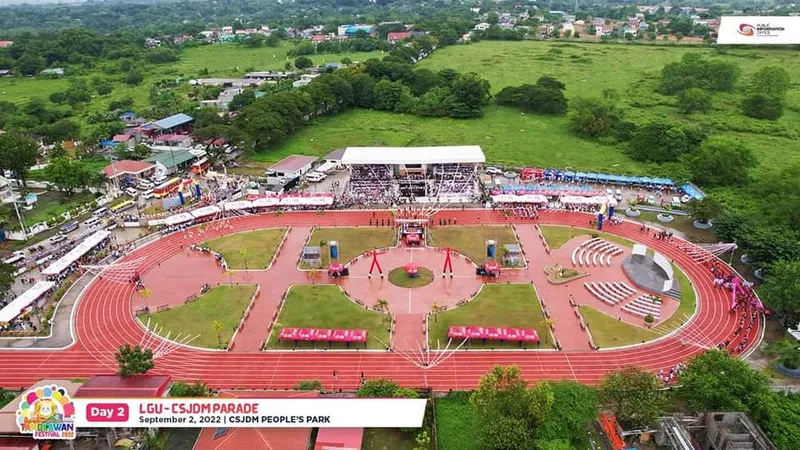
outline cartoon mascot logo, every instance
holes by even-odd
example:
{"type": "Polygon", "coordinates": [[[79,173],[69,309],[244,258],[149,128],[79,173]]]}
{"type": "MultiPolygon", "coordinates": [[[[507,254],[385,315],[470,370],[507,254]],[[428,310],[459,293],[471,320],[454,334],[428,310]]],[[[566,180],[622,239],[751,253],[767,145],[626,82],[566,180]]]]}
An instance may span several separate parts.
{"type": "Polygon", "coordinates": [[[74,423],[75,409],[65,389],[58,386],[52,385],[45,387],[41,387],[27,392],[22,401],[17,412],[17,424],[22,434],[31,434],[34,439],[75,439],[75,428],[74,423]]]}
{"type": "Polygon", "coordinates": [[[751,25],[742,23],[744,24],[739,25],[738,29],[738,33],[745,36],[754,36],[755,34],[755,27],[751,25]]]}

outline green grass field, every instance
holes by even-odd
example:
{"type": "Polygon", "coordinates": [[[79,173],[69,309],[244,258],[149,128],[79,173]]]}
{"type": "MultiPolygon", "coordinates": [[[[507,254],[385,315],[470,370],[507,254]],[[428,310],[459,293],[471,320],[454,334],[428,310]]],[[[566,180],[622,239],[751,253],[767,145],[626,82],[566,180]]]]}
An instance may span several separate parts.
{"type": "Polygon", "coordinates": [[[486,241],[492,239],[496,241],[498,258],[502,255],[502,249],[504,245],[517,243],[512,228],[508,226],[445,226],[445,227],[428,228],[427,238],[428,244],[435,247],[449,247],[460,252],[477,264],[482,264],[486,259],[486,241]]]}
{"type": "Polygon", "coordinates": [[[434,276],[432,271],[424,267],[420,267],[416,276],[412,277],[408,276],[408,275],[403,267],[399,267],[390,271],[388,278],[389,282],[399,287],[412,289],[424,286],[431,283],[433,280],[434,276]]]}
{"type": "MultiPolygon", "coordinates": [[[[534,288],[529,284],[485,284],[479,294],[467,304],[439,314],[438,318],[429,320],[429,337],[431,346],[435,348],[437,339],[443,347],[447,340],[447,329],[451,326],[469,326],[535,328],[545,348],[550,339],[544,324],[545,319],[534,288]]],[[[487,341],[485,348],[502,348],[517,347],[518,343],[506,342],[502,344],[498,341],[487,341]]],[[[471,346],[482,347],[480,342],[471,342],[471,346]]],[[[536,348],[536,344],[524,344],[530,347],[536,348]]]]}
{"type": "Polygon", "coordinates": [[[478,419],[475,410],[469,403],[469,392],[456,392],[435,401],[435,408],[438,450],[478,450],[478,434],[477,423],[478,419]]]}
{"type": "Polygon", "coordinates": [[[205,243],[210,249],[223,255],[230,269],[240,270],[245,269],[266,269],[273,259],[286,232],[286,228],[274,228],[233,234],[216,238],[205,243]]]}
{"type": "MultiPolygon", "coordinates": [[[[329,242],[333,240],[339,242],[339,261],[343,264],[369,250],[391,246],[395,245],[396,229],[392,227],[361,227],[359,228],[316,228],[312,234],[309,245],[314,246],[320,245],[321,241],[329,242]]],[[[326,246],[321,249],[322,253],[322,267],[327,268],[330,263],[329,248],[326,246]]]]}
{"type": "Polygon", "coordinates": [[[395,428],[365,428],[361,450],[413,450],[416,448],[415,437],[416,433],[412,432],[404,432],[395,428]]]}
{"type": "MultiPolygon", "coordinates": [[[[368,348],[385,348],[381,341],[388,343],[389,339],[388,326],[384,320],[386,315],[368,310],[358,305],[346,297],[336,285],[300,285],[292,287],[276,322],[285,327],[291,327],[355,329],[368,329],[368,348]]],[[[294,348],[294,342],[278,342],[277,336],[274,332],[269,339],[269,348],[282,348],[287,349],[294,348]]],[[[312,343],[298,343],[298,347],[305,348],[310,348],[312,343]]],[[[345,348],[344,344],[333,343],[334,348],[345,348]]],[[[318,347],[324,347],[325,343],[318,343],[318,347]]]]}
{"type": "MultiPolygon", "coordinates": [[[[24,217],[25,226],[31,226],[35,224],[49,219],[55,215],[58,216],[71,209],[93,201],[95,197],[90,193],[79,193],[68,196],[60,192],[54,191],[37,195],[37,205],[30,211],[24,211],[20,207],[20,212],[24,217]]],[[[3,205],[2,207],[7,209],[10,218],[9,229],[14,230],[19,228],[19,224],[13,206],[3,205]]]]}
{"type": "Polygon", "coordinates": [[[600,237],[608,241],[617,243],[624,246],[629,247],[633,247],[633,242],[612,234],[600,232],[593,230],[560,226],[548,225],[539,226],[545,239],[552,250],[560,248],[576,236],[595,236],[600,237]]]}
{"type": "Polygon", "coordinates": [[[139,320],[145,325],[149,317],[151,329],[156,324],[163,328],[162,336],[171,331],[172,338],[179,334],[192,336],[200,334],[190,345],[206,348],[220,348],[220,339],[223,344],[227,343],[232,337],[240,321],[243,311],[247,308],[256,289],[256,286],[218,286],[191,302],[168,310],[147,315],[140,315],[139,320]],[[213,327],[215,321],[221,322],[223,326],[218,339],[213,327]]]}

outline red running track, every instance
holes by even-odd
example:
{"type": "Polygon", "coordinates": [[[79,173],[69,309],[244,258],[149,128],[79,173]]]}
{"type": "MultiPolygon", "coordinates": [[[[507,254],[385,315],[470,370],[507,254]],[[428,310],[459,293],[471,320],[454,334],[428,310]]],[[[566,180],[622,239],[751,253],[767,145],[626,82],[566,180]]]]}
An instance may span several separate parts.
{"type": "MultiPolygon", "coordinates": [[[[698,295],[699,311],[688,325],[672,336],[633,348],[603,351],[461,351],[427,374],[429,386],[439,390],[472,388],[494,364],[515,364],[521,367],[523,375],[531,381],[543,379],[572,379],[593,385],[608,371],[631,365],[643,366],[652,370],[667,369],[705,350],[697,342],[712,346],[730,339],[733,348],[745,335],[733,336],[742,313],[730,313],[727,291],[713,288],[711,271],[695,262],[672,243],[654,239],[639,232],[639,226],[628,222],[604,230],[647,245],[675,261],[692,280],[698,295]]],[[[367,378],[386,377],[404,386],[423,386],[423,372],[399,356],[389,352],[244,352],[228,353],[181,348],[171,354],[158,359],[153,373],[166,374],[182,380],[201,380],[216,388],[291,388],[300,380],[321,379],[326,388],[352,389],[359,385],[362,371],[367,378]],[[333,369],[339,373],[335,381],[331,376],[333,369]]],[[[85,292],[74,315],[77,342],[66,350],[3,350],[0,359],[0,386],[7,388],[26,387],[43,378],[87,378],[93,375],[115,372],[114,352],[121,344],[141,342],[145,332],[133,315],[131,302],[132,286],[97,279],[85,292]]],[[[275,226],[343,226],[366,225],[372,216],[372,211],[304,212],[254,215],[231,220],[232,229],[214,230],[209,226],[206,232],[187,239],[184,233],[176,233],[137,250],[127,258],[147,258],[140,271],[144,274],[188,245],[232,232],[275,226]]],[[[441,211],[440,217],[457,219],[459,224],[514,223],[514,219],[504,219],[491,210],[441,211]]],[[[589,218],[585,213],[543,212],[537,222],[586,228],[589,218]]],[[[762,324],[760,316],[748,337],[748,349],[758,343],[762,324]]],[[[378,219],[391,217],[388,211],[378,213],[378,219]]]]}

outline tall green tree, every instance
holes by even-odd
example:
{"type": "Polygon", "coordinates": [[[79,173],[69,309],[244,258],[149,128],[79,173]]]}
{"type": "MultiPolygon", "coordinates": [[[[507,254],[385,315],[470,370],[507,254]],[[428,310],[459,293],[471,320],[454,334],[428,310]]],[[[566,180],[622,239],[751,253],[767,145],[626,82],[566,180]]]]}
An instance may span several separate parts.
{"type": "Polygon", "coordinates": [[[139,345],[133,346],[129,344],[125,344],[116,351],[115,358],[119,367],[118,374],[122,376],[134,376],[144,374],[154,368],[153,352],[149,349],[142,349],[139,345]]]}
{"type": "Polygon", "coordinates": [[[183,381],[179,381],[172,384],[169,393],[170,397],[187,397],[191,398],[206,397],[211,397],[211,391],[207,385],[198,380],[196,380],[194,384],[190,384],[183,381]]]}
{"type": "Polygon", "coordinates": [[[680,387],[677,391],[677,396],[686,402],[687,406],[698,411],[757,411],[757,406],[760,400],[769,390],[769,380],[761,373],[751,369],[747,362],[739,359],[731,358],[726,352],[715,349],[699,355],[690,360],[686,368],[679,376],[680,387]]]}
{"type": "Polygon", "coordinates": [[[379,378],[380,379],[373,379],[367,380],[357,392],[357,397],[374,397],[387,398],[394,397],[399,388],[397,384],[391,380],[379,378]]]}
{"type": "Polygon", "coordinates": [[[679,126],[664,122],[652,122],[640,128],[634,132],[628,147],[628,152],[631,157],[638,161],[662,163],[667,162],[677,161],[680,156],[690,151],[689,139],[679,126]]]}
{"type": "Polygon", "coordinates": [[[598,413],[598,391],[592,387],[570,381],[549,382],[553,396],[553,403],[537,430],[537,441],[542,440],[550,441],[562,439],[577,445],[584,439],[586,424],[596,420],[598,413]]]}
{"type": "Polygon", "coordinates": [[[45,175],[49,181],[53,183],[58,189],[64,192],[68,195],[72,195],[76,189],[86,187],[90,182],[92,174],[88,169],[84,163],[78,160],[74,160],[64,157],[60,157],[52,160],[45,169],[45,175]]]}
{"type": "Polygon", "coordinates": [[[696,112],[706,112],[710,110],[712,105],[712,98],[711,94],[704,90],[699,88],[689,88],[679,93],[678,98],[678,108],[682,113],[689,114],[696,112]]]}
{"type": "Polygon", "coordinates": [[[484,448],[517,450],[532,448],[534,430],[531,421],[531,406],[527,383],[522,379],[520,370],[518,366],[494,366],[490,372],[482,377],[477,388],[470,397],[470,402],[476,410],[480,444],[484,448]]]}
{"type": "Polygon", "coordinates": [[[750,87],[751,92],[765,95],[769,97],[780,99],[784,98],[790,88],[791,80],[789,73],[783,68],[778,66],[764,66],[757,71],[752,77],[750,87]]]}
{"type": "Polygon", "coordinates": [[[757,161],[750,149],[736,139],[725,137],[712,136],[700,146],[698,150],[687,159],[692,175],[692,181],[701,185],[709,187],[739,185],[745,183],[748,179],[748,171],[757,165],[757,161]]]}
{"type": "Polygon", "coordinates": [[[575,107],[570,117],[570,127],[572,131],[580,136],[588,138],[594,138],[611,137],[615,135],[623,122],[624,112],[610,100],[590,99],[579,99],[575,101],[575,107]]]}
{"type": "Polygon", "coordinates": [[[30,167],[36,164],[38,155],[38,145],[34,140],[25,136],[15,133],[8,133],[0,135],[0,171],[9,170],[14,177],[20,180],[26,185],[30,167]]]}
{"type": "Polygon", "coordinates": [[[637,367],[628,367],[617,371],[610,372],[602,379],[599,389],[599,396],[601,405],[612,412],[623,427],[646,427],[654,424],[663,411],[664,398],[659,381],[651,371],[637,367]]]}
{"type": "Polygon", "coordinates": [[[782,116],[783,112],[784,104],[782,99],[766,95],[762,93],[754,93],[745,97],[742,103],[742,108],[745,115],[756,119],[771,120],[776,121],[782,116]]]}
{"type": "Polygon", "coordinates": [[[14,266],[6,263],[0,262],[0,297],[5,297],[8,292],[9,292],[15,281],[14,274],[17,270],[14,266]]]}
{"type": "Polygon", "coordinates": [[[768,276],[760,288],[761,297],[770,310],[779,317],[783,326],[788,327],[796,327],[800,320],[800,274],[800,260],[789,261],[783,260],[775,263],[769,267],[768,276]]]}

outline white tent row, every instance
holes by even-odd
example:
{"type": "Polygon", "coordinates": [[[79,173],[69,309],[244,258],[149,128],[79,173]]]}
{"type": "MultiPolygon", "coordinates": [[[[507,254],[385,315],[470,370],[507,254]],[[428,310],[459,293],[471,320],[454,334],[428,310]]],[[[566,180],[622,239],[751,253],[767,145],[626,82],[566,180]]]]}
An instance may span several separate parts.
{"type": "Polygon", "coordinates": [[[601,205],[605,204],[609,206],[616,206],[617,202],[615,199],[605,196],[586,197],[576,196],[563,196],[559,199],[562,204],[580,205],[601,205]]]}
{"type": "Polygon", "coordinates": [[[508,194],[501,194],[499,195],[492,196],[492,201],[495,203],[522,203],[541,204],[545,204],[549,202],[546,196],[537,194],[514,195],[508,194]]]}
{"type": "Polygon", "coordinates": [[[41,271],[42,274],[46,276],[59,274],[66,270],[69,266],[77,261],[111,234],[108,230],[99,230],[82,241],[74,248],[66,254],[41,271]]]}
{"type": "Polygon", "coordinates": [[[181,213],[171,216],[167,217],[164,221],[165,225],[169,226],[173,226],[188,222],[189,222],[195,219],[190,213],[183,212],[185,213],[181,213]]]}
{"type": "Polygon", "coordinates": [[[190,212],[190,213],[195,219],[199,219],[208,216],[217,214],[222,210],[217,206],[211,205],[196,209],[190,212]]]}
{"type": "Polygon", "coordinates": [[[9,322],[19,316],[23,309],[27,307],[37,300],[55,285],[55,283],[50,281],[38,281],[29,289],[24,292],[3,308],[0,311],[0,323],[5,322],[9,322]]]}

